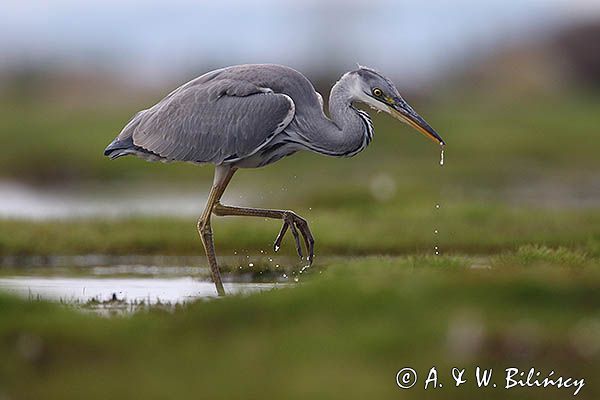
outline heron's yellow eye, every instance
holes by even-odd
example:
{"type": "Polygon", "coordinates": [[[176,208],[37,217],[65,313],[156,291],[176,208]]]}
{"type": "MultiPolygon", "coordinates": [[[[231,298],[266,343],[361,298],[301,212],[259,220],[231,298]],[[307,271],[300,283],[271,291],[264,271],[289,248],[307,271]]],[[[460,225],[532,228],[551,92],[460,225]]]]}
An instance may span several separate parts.
{"type": "Polygon", "coordinates": [[[382,95],[382,90],[378,88],[374,88],[372,92],[373,94],[373,95],[378,97],[382,95]]]}

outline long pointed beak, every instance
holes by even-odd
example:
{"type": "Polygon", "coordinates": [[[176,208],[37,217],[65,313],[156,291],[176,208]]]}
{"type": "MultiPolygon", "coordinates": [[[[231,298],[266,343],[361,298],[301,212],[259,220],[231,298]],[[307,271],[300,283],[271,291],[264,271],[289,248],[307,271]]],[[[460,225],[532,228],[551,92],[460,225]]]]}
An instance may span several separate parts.
{"type": "Polygon", "coordinates": [[[442,146],[445,146],[445,142],[433,128],[417,113],[406,103],[397,102],[396,105],[388,106],[391,115],[412,127],[420,133],[442,146]]]}

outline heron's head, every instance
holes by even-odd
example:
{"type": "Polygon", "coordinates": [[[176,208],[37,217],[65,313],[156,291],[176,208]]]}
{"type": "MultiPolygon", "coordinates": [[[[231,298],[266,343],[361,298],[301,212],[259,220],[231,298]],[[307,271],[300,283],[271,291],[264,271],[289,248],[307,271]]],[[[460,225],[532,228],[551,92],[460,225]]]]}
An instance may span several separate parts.
{"type": "Polygon", "coordinates": [[[443,146],[446,144],[443,140],[437,133],[401,96],[393,83],[388,79],[372,69],[364,67],[359,67],[358,69],[349,73],[354,79],[353,95],[356,100],[365,103],[375,109],[389,114],[412,127],[435,142],[443,146]]]}

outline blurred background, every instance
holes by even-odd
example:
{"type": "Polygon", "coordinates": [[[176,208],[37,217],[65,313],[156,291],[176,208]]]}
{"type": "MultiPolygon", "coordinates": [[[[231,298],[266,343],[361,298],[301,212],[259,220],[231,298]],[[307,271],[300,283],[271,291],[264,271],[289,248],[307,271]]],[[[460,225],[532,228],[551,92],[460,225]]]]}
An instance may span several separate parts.
{"type": "MultiPolygon", "coordinates": [[[[444,371],[444,398],[482,397],[477,388],[451,390],[448,372],[453,366],[532,367],[587,379],[581,398],[600,398],[596,378],[600,369],[600,297],[600,1],[592,0],[385,1],[381,0],[145,1],[3,0],[0,4],[0,348],[0,398],[188,398],[202,393],[208,398],[347,398],[423,398],[421,390],[401,392],[392,381],[396,371],[410,365],[424,372],[434,364],[444,371]],[[174,300],[150,289],[171,287],[182,303],[212,291],[195,222],[204,205],[213,174],[212,166],[150,163],[129,156],[111,162],[102,153],[135,112],[153,105],[177,86],[212,69],[240,63],[283,63],[306,74],[326,100],[334,82],[358,63],[375,68],[393,80],[404,97],[446,140],[445,165],[439,166],[439,147],[388,116],[374,113],[375,139],[365,151],[350,160],[300,153],[262,169],[238,171],[224,196],[224,204],[293,209],[309,221],[316,240],[316,260],[308,271],[298,262],[289,236],[277,256],[271,250],[280,222],[246,218],[214,218],[216,250],[227,280],[246,285],[267,281],[281,288],[257,295],[175,306],[170,304],[126,318],[94,318],[65,308],[124,307],[127,300],[140,306],[174,300]],[[61,306],[43,303],[34,283],[47,288],[68,287],[58,295],[61,306]],[[28,302],[5,297],[17,283],[28,302]],[[104,281],[105,292],[93,292],[104,281]]],[[[484,396],[563,399],[573,392],[524,388],[522,392],[486,391],[484,396]]]]}
{"type": "MultiPolygon", "coordinates": [[[[383,115],[376,118],[376,140],[367,152],[351,160],[334,160],[312,155],[293,157],[259,172],[241,173],[229,193],[240,192],[249,203],[261,203],[261,198],[268,195],[294,199],[305,195],[308,184],[317,193],[320,183],[312,181],[316,171],[322,171],[323,183],[329,188],[350,170],[357,179],[344,183],[344,190],[385,201],[422,190],[442,191],[442,196],[464,195],[518,201],[555,206],[594,206],[600,197],[598,129],[600,74],[600,3],[591,0],[414,2],[404,1],[183,1],[11,1],[2,2],[0,32],[0,137],[4,146],[0,164],[0,215],[7,217],[59,217],[77,214],[163,213],[198,214],[212,169],[183,165],[153,165],[133,158],[109,162],[101,152],[134,113],[155,103],[173,88],[211,69],[239,63],[282,63],[304,72],[326,98],[332,83],[358,63],[373,67],[393,79],[406,99],[441,133],[448,143],[446,171],[437,170],[437,148],[383,115]],[[151,196],[137,196],[159,180],[176,188],[151,196]]],[[[353,200],[340,195],[339,202],[353,200]]]]}

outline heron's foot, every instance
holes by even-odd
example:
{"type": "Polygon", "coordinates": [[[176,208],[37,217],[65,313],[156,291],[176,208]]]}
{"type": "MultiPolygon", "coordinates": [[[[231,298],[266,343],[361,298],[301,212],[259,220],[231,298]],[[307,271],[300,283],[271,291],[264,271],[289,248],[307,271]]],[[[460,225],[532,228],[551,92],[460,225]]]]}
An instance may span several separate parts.
{"type": "Polygon", "coordinates": [[[283,238],[288,229],[292,232],[295,240],[296,248],[298,254],[301,259],[303,259],[303,253],[300,241],[300,236],[298,232],[302,235],[308,254],[306,259],[311,265],[314,257],[314,240],[307,221],[303,218],[291,211],[286,211],[283,216],[283,225],[274,243],[274,250],[276,253],[279,249],[283,238]]]}

